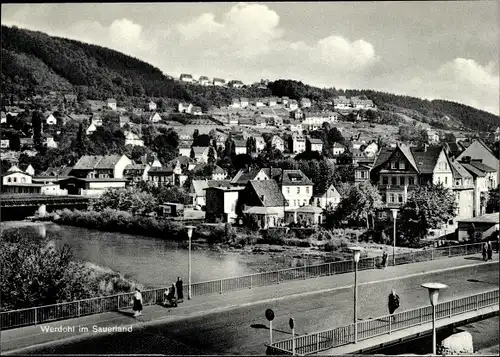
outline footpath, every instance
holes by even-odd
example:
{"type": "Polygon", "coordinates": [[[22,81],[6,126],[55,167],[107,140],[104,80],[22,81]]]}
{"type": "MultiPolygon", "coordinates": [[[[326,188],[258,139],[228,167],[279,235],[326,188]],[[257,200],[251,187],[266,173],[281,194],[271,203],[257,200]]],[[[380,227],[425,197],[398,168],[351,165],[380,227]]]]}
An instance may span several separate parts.
{"type": "MultiPolygon", "coordinates": [[[[1,351],[3,355],[27,351],[30,347],[47,345],[57,341],[90,337],[94,326],[105,328],[163,324],[168,322],[182,320],[218,312],[292,297],[313,295],[323,292],[352,288],[354,277],[353,272],[331,276],[286,282],[278,284],[218,294],[193,297],[190,301],[186,299],[177,308],[166,308],[159,305],[144,306],[143,316],[136,319],[129,310],[104,313],[71,319],[1,331],[1,351]],[[58,328],[63,327],[69,328],[62,332],[45,332],[50,327],[58,328]]],[[[499,259],[498,254],[493,254],[493,262],[483,262],[479,255],[455,257],[396,266],[383,269],[358,271],[358,285],[372,284],[438,272],[455,270],[487,264],[498,264],[499,259]]],[[[186,296],[188,286],[184,287],[186,296]]]]}

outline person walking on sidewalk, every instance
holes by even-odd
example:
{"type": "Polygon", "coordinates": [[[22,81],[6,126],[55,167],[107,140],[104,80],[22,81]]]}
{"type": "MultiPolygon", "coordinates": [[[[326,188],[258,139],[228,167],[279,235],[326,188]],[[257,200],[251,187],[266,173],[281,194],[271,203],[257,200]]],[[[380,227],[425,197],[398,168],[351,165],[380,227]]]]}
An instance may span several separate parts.
{"type": "Polygon", "coordinates": [[[384,250],[383,254],[382,255],[382,268],[386,269],[385,268],[387,267],[388,259],[388,255],[387,250],[384,250]]]}
{"type": "Polygon", "coordinates": [[[389,295],[388,302],[388,306],[390,314],[392,315],[400,305],[400,299],[398,295],[396,293],[394,289],[391,289],[391,293],[389,295]]]}
{"type": "Polygon", "coordinates": [[[484,242],[482,249],[482,253],[483,261],[486,261],[487,259],[487,251],[488,247],[487,242],[484,242]]]}
{"type": "Polygon", "coordinates": [[[488,260],[492,260],[492,258],[493,250],[491,241],[488,241],[487,244],[487,252],[488,260]]]}
{"type": "Polygon", "coordinates": [[[142,295],[139,289],[137,287],[133,296],[133,305],[134,317],[141,316],[143,307],[142,295]]]}
{"type": "Polygon", "coordinates": [[[183,281],[182,281],[179,276],[177,279],[176,285],[175,283],[177,290],[177,294],[179,302],[182,301],[183,301],[183,281]]]}

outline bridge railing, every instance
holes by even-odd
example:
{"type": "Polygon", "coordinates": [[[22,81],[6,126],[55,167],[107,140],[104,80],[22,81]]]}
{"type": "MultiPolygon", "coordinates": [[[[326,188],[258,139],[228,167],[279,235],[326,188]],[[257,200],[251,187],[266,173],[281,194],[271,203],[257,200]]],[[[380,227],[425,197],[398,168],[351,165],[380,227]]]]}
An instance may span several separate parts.
{"type": "MultiPolygon", "coordinates": [[[[13,328],[94,314],[132,308],[132,292],[114,295],[24,309],[0,312],[0,325],[1,329],[13,328]]],[[[253,274],[249,275],[202,282],[192,284],[192,297],[214,294],[221,294],[227,292],[248,289],[276,284],[284,282],[348,273],[354,271],[354,263],[350,260],[341,261],[253,274]]],[[[481,243],[472,244],[405,253],[395,255],[395,261],[398,265],[464,255],[477,254],[482,248],[481,243]]],[[[163,302],[163,295],[167,287],[155,289],[150,289],[142,292],[144,304],[151,305],[163,302]]],[[[358,270],[375,269],[381,265],[381,257],[361,258],[358,264],[358,270]]],[[[388,256],[388,266],[393,266],[393,258],[388,256]]]]}
{"type": "MultiPolygon", "coordinates": [[[[432,322],[432,306],[427,306],[380,317],[364,321],[358,322],[357,326],[358,332],[358,341],[364,340],[402,330],[429,322],[432,322]]],[[[345,345],[355,341],[354,330],[354,323],[348,325],[332,329],[299,336],[295,337],[296,351],[296,355],[305,355],[319,352],[328,349],[345,345]]],[[[493,290],[460,298],[439,303],[436,307],[436,319],[439,320],[447,318],[499,304],[499,289],[493,290]]],[[[292,338],[276,342],[271,345],[267,345],[267,354],[292,354],[292,338]]]]}

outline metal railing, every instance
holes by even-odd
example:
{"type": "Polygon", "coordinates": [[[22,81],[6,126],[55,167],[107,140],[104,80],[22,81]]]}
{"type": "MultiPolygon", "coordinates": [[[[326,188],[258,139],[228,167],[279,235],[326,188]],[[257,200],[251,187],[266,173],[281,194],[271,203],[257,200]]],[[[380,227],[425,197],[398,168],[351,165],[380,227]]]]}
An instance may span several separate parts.
{"type": "MultiPolygon", "coordinates": [[[[132,308],[132,293],[120,294],[30,308],[0,312],[0,329],[7,329],[72,318],[88,315],[132,308]]],[[[355,267],[352,260],[341,261],[309,266],[305,266],[230,278],[201,282],[192,284],[192,297],[229,292],[277,284],[282,282],[300,280],[353,272],[355,267]]],[[[482,251],[482,243],[471,244],[410,252],[395,255],[395,264],[399,265],[451,257],[475,254],[482,251]]],[[[153,305],[163,301],[163,295],[167,287],[142,291],[143,303],[147,305],[153,305]]],[[[382,261],[381,257],[361,258],[358,264],[358,270],[376,269],[381,266],[382,261]]],[[[388,266],[393,266],[393,259],[391,255],[387,259],[388,266]]]]}
{"type": "MultiPolygon", "coordinates": [[[[358,341],[369,339],[378,336],[387,334],[426,323],[432,322],[432,306],[427,306],[364,321],[358,322],[358,341]]],[[[318,352],[332,348],[342,346],[350,343],[354,343],[354,323],[350,325],[339,327],[333,329],[295,337],[296,355],[304,355],[318,352]]],[[[439,303],[436,307],[436,319],[438,320],[451,317],[483,308],[499,304],[499,289],[489,291],[439,303]]],[[[293,354],[292,347],[292,338],[276,342],[271,345],[267,345],[267,354],[293,354]]]]}

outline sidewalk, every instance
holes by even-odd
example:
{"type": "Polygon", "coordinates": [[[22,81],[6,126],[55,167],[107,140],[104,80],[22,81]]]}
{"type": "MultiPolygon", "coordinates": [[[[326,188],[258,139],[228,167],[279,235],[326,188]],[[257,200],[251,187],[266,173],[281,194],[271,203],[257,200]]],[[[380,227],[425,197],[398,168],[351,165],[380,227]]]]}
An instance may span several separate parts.
{"type": "MultiPolygon", "coordinates": [[[[186,300],[176,308],[165,308],[158,305],[144,307],[144,316],[137,320],[132,317],[130,311],[110,312],[38,325],[2,331],[1,336],[2,352],[18,350],[30,346],[44,344],[68,338],[84,338],[92,333],[92,326],[104,327],[125,326],[133,325],[135,330],[139,329],[146,325],[152,325],[204,315],[233,308],[247,306],[268,301],[275,301],[279,299],[286,299],[292,296],[303,296],[315,294],[322,292],[344,289],[352,287],[354,278],[352,273],[337,275],[305,280],[309,283],[304,285],[304,280],[289,282],[268,286],[225,293],[195,297],[191,300],[186,300]],[[41,326],[60,327],[75,326],[75,331],[65,332],[43,332],[41,326]],[[90,332],[79,331],[79,327],[87,327],[90,332]]],[[[358,272],[358,280],[360,285],[377,283],[382,281],[395,280],[410,276],[428,274],[438,271],[453,270],[466,267],[492,264],[492,262],[482,262],[479,255],[472,256],[447,258],[437,260],[390,267],[383,270],[367,270],[358,272]]],[[[494,254],[493,263],[498,263],[498,255],[494,254]]]]}

